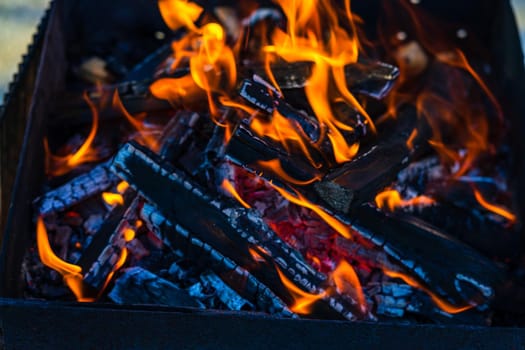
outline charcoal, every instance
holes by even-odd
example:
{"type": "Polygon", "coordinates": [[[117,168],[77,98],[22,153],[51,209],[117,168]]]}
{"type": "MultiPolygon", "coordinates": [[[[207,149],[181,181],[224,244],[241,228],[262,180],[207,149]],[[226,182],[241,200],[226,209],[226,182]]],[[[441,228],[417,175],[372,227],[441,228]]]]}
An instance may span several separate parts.
{"type": "Polygon", "coordinates": [[[374,196],[382,189],[391,183],[396,177],[400,170],[408,166],[411,160],[420,153],[424,153],[428,146],[424,136],[428,131],[425,125],[418,122],[416,111],[406,106],[397,118],[394,126],[383,135],[380,134],[380,138],[377,143],[366,147],[362,147],[358,154],[355,158],[329,173],[315,187],[319,196],[334,209],[347,214],[352,207],[373,200],[374,196]],[[415,128],[419,133],[413,148],[409,148],[406,143],[415,128]],[[323,183],[332,182],[339,187],[329,187],[323,183]],[[343,193],[333,194],[338,188],[343,193]],[[345,195],[349,190],[353,195],[345,195]],[[347,200],[341,201],[346,196],[347,200]]]}
{"type": "Polygon", "coordinates": [[[293,122],[297,127],[298,131],[306,135],[311,143],[316,143],[320,137],[320,128],[316,120],[302,112],[295,110],[295,108],[290,105],[275,91],[271,96],[268,86],[252,80],[245,79],[241,85],[239,93],[241,97],[242,97],[260,109],[270,114],[271,114],[276,110],[282,115],[293,122]]]}
{"type": "Polygon", "coordinates": [[[308,181],[312,179],[320,177],[321,173],[304,159],[287,153],[283,148],[267,140],[263,140],[255,134],[244,124],[240,124],[236,129],[230,141],[227,146],[226,153],[227,159],[240,166],[255,173],[263,173],[266,178],[283,182],[277,174],[269,173],[267,169],[259,165],[259,161],[268,161],[278,159],[282,167],[289,176],[299,181],[308,181]]]}
{"type": "MultiPolygon", "coordinates": [[[[368,96],[377,99],[382,99],[389,93],[399,75],[399,71],[397,67],[381,62],[360,58],[358,62],[345,66],[344,70],[348,88],[353,92],[368,96]]],[[[271,66],[272,72],[279,87],[284,90],[291,89],[300,89],[305,87],[312,70],[312,64],[308,62],[286,62],[280,61],[271,66]]],[[[268,79],[265,68],[261,66],[251,68],[247,70],[268,79]]]]}
{"type": "Polygon", "coordinates": [[[164,133],[159,142],[162,146],[160,153],[160,155],[164,158],[172,161],[179,158],[191,140],[191,136],[200,119],[200,114],[192,112],[182,111],[170,120],[169,125],[166,125],[164,133]]]}
{"type": "MultiPolygon", "coordinates": [[[[149,93],[149,83],[126,82],[118,85],[108,85],[102,93],[102,98],[100,92],[94,92],[90,98],[95,106],[104,106],[102,100],[107,99],[117,90],[123,104],[131,115],[135,115],[139,113],[166,112],[172,113],[174,107],[169,102],[152,97],[149,93]]],[[[67,95],[57,99],[60,103],[57,107],[55,113],[50,117],[49,124],[51,127],[60,128],[64,125],[77,125],[90,124],[92,121],[92,112],[88,107],[83,99],[78,95],[67,95]]],[[[122,118],[122,111],[111,106],[107,106],[103,108],[99,108],[98,116],[101,121],[117,120],[122,118]]]]}
{"type": "Polygon", "coordinates": [[[224,305],[226,305],[228,309],[233,311],[248,310],[253,310],[254,306],[249,302],[243,298],[239,295],[221,280],[215,273],[211,272],[207,272],[202,274],[200,278],[203,285],[209,286],[215,290],[218,297],[224,305]]]}
{"type": "Polygon", "coordinates": [[[77,177],[65,184],[57,188],[50,191],[41,197],[37,198],[34,202],[40,215],[46,216],[63,211],[81,202],[90,197],[100,193],[115,184],[119,179],[109,171],[107,162],[96,166],[90,171],[77,177]]]}
{"type": "MultiPolygon", "coordinates": [[[[137,196],[127,208],[124,214],[111,234],[109,238],[105,243],[104,248],[100,254],[84,275],[84,282],[95,290],[99,291],[102,289],[108,277],[115,269],[123,253],[126,243],[124,233],[126,229],[132,229],[138,216],[137,212],[139,204],[139,199],[137,196]]],[[[101,252],[96,245],[93,251],[96,252],[101,252]]],[[[81,265],[85,265],[84,261],[81,265]]]]}
{"type": "Polygon", "coordinates": [[[205,265],[210,267],[219,277],[244,298],[250,301],[257,306],[259,310],[265,311],[271,314],[276,314],[287,317],[294,316],[291,312],[281,300],[270,290],[260,282],[249,272],[232,261],[210,246],[202,242],[179,225],[174,225],[170,222],[151,204],[145,203],[140,214],[149,229],[172,250],[176,251],[180,258],[184,258],[189,259],[197,265],[205,265]]]}
{"type": "MultiPolygon", "coordinates": [[[[123,196],[124,204],[113,207],[109,213],[103,218],[101,216],[100,222],[97,221],[98,229],[94,232],[90,231],[94,228],[88,227],[90,230],[86,229],[86,233],[92,236],[92,238],[84,250],[81,257],[77,263],[81,267],[83,271],[88,271],[99,258],[102,252],[108,245],[110,241],[110,238],[114,233],[120,223],[128,208],[135,198],[136,196],[134,191],[127,190],[123,196]]],[[[89,219],[85,222],[85,226],[88,223],[89,219]]]]}
{"type": "Polygon", "coordinates": [[[471,303],[482,305],[493,299],[495,295],[494,288],[502,282],[505,276],[504,272],[492,262],[473,249],[415,217],[383,213],[379,210],[368,205],[365,205],[353,211],[352,229],[363,238],[371,242],[382,249],[390,258],[405,269],[412,276],[428,287],[428,289],[459,306],[471,303]]]}
{"type": "MultiPolygon", "coordinates": [[[[411,214],[423,220],[458,239],[479,251],[488,257],[499,259],[504,261],[508,259],[515,261],[519,256],[520,252],[521,237],[518,232],[513,228],[508,228],[500,223],[490,219],[487,214],[479,210],[475,207],[468,209],[440,201],[430,206],[421,208],[411,214]]],[[[403,208],[399,210],[406,212],[408,208],[403,208]]]]}
{"type": "MultiPolygon", "coordinates": [[[[146,198],[157,205],[166,217],[182,225],[196,234],[207,243],[242,266],[256,266],[252,273],[280,297],[288,303],[292,302],[292,298],[279,275],[279,271],[288,279],[309,293],[326,295],[320,283],[327,278],[314,270],[303,260],[301,256],[285,243],[269,229],[258,214],[252,210],[241,207],[228,198],[214,198],[205,194],[200,186],[189,179],[179,170],[163,162],[154,153],[131,141],[119,151],[112,166],[112,171],[135,188],[146,198]],[[253,255],[254,250],[266,263],[259,262],[253,255]]],[[[330,296],[318,300],[315,304],[317,308],[314,313],[320,317],[331,317],[353,319],[369,317],[367,313],[362,310],[357,301],[344,305],[341,300],[330,296]]]]}
{"type": "Polygon", "coordinates": [[[174,284],[158,276],[151,272],[139,267],[133,267],[124,270],[121,276],[115,282],[115,284],[108,296],[111,300],[118,304],[131,304],[164,305],[176,307],[193,307],[202,308],[203,306],[186,291],[178,287],[174,284]]]}

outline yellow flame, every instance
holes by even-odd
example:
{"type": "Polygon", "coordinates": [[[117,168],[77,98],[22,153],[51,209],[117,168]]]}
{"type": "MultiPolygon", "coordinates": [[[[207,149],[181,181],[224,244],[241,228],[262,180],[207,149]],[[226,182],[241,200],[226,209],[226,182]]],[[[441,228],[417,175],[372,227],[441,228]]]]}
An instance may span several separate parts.
{"type": "Polygon", "coordinates": [[[388,210],[393,211],[397,208],[409,206],[421,205],[426,206],[434,204],[435,200],[427,196],[422,195],[409,199],[402,199],[400,193],[396,190],[386,190],[376,195],[375,202],[378,207],[382,209],[390,209],[388,210]]]}
{"type": "Polygon", "coordinates": [[[251,206],[246,202],[245,202],[236,190],[233,184],[226,179],[224,179],[221,186],[225,191],[229,193],[242,205],[246,208],[251,208],[251,206]]]}
{"type": "Polygon", "coordinates": [[[79,302],[91,302],[95,300],[85,296],[83,281],[82,270],[80,266],[68,263],[56,256],[50,246],[47,231],[42,217],[39,217],[37,221],[37,244],[39,256],[43,264],[61,274],[65,283],[73,293],[79,302]]]}
{"type": "MultiPolygon", "coordinates": [[[[354,158],[359,148],[358,144],[348,145],[339,128],[341,124],[333,114],[331,104],[333,100],[341,99],[350,105],[366,118],[371,130],[375,132],[375,127],[370,117],[354,96],[348,91],[344,67],[349,64],[357,62],[359,45],[354,18],[348,8],[347,15],[352,33],[348,33],[339,22],[339,17],[331,1],[322,2],[314,0],[303,1],[287,0],[276,0],[283,10],[288,20],[287,32],[275,30],[272,40],[272,45],[268,45],[262,49],[269,55],[276,55],[289,62],[313,62],[312,73],[307,82],[305,90],[309,102],[317,118],[331,142],[335,159],[339,164],[354,158]]],[[[350,6],[349,0],[346,5],[350,6]]]]}
{"type": "Polygon", "coordinates": [[[123,232],[123,237],[126,242],[129,242],[134,239],[136,234],[135,231],[131,228],[125,228],[123,232]]]}
{"type": "Polygon", "coordinates": [[[194,31],[198,31],[194,23],[199,17],[204,10],[196,3],[184,0],[158,0],[158,6],[163,19],[170,29],[175,30],[184,27],[194,31]]]}
{"type": "Polygon", "coordinates": [[[124,194],[127,190],[129,187],[129,183],[128,183],[125,181],[121,181],[117,186],[117,192],[121,194],[124,194]]]}
{"type": "Polygon", "coordinates": [[[124,204],[124,199],[122,195],[120,194],[107,192],[103,192],[102,195],[104,202],[111,206],[122,205],[124,204]]]}
{"type": "Polygon", "coordinates": [[[98,129],[99,119],[98,110],[88,96],[86,92],[84,92],[83,97],[91,111],[93,119],[90,132],[81,146],[75,153],[65,156],[59,156],[51,154],[47,140],[44,140],[44,146],[46,154],[46,171],[49,175],[56,176],[60,176],[66,174],[77,166],[81,164],[98,160],[99,158],[97,151],[92,146],[94,140],[98,129]]]}
{"type": "Polygon", "coordinates": [[[312,294],[304,291],[298,287],[284,275],[280,269],[276,267],[277,271],[282,282],[289,292],[294,300],[294,304],[290,308],[290,310],[298,314],[305,315],[309,314],[312,312],[311,308],[315,302],[326,297],[327,293],[323,291],[319,294],[312,294]]]}
{"type": "Polygon", "coordinates": [[[347,261],[343,260],[338,264],[336,269],[331,273],[331,278],[333,279],[336,289],[339,294],[346,294],[350,295],[357,300],[360,308],[364,313],[367,309],[367,305],[360,281],[353,267],[347,261]]]}

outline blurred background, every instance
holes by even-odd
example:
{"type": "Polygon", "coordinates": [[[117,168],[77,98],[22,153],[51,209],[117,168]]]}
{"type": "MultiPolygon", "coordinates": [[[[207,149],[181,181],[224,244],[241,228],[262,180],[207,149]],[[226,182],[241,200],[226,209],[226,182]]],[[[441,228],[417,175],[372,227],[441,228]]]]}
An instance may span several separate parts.
{"type": "MultiPolygon", "coordinates": [[[[49,0],[0,0],[0,105],[7,87],[12,78],[12,76],[17,70],[17,66],[20,60],[22,54],[24,54],[39,21],[44,11],[48,4],[49,0]]],[[[525,0],[512,0],[515,11],[520,27],[522,40],[522,44],[525,43],[525,0]]]]}

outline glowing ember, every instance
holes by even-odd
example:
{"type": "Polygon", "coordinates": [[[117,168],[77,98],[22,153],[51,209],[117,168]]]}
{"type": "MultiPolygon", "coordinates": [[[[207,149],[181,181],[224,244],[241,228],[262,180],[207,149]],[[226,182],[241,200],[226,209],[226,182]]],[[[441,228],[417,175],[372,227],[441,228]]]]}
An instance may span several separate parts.
{"type": "Polygon", "coordinates": [[[124,194],[129,187],[129,184],[125,181],[121,181],[117,186],[117,192],[121,194],[124,194]]]}
{"type": "Polygon", "coordinates": [[[120,194],[112,193],[108,192],[104,192],[103,194],[102,192],[102,197],[105,203],[106,203],[111,206],[122,205],[124,204],[124,199],[122,195],[120,194]]]}

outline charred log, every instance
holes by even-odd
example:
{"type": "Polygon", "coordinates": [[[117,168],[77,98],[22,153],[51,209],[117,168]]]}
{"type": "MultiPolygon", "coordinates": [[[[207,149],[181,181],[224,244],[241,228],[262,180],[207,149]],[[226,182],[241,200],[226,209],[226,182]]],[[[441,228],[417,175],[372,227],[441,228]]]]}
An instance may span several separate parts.
{"type": "MultiPolygon", "coordinates": [[[[353,92],[380,99],[386,96],[393,86],[399,75],[399,71],[397,67],[381,62],[360,58],[358,62],[345,66],[344,70],[348,88],[353,92]]],[[[277,83],[281,89],[300,89],[305,87],[306,83],[312,72],[312,64],[307,62],[281,62],[271,65],[271,69],[277,83]]],[[[248,70],[246,74],[253,73],[267,78],[265,67],[257,67],[248,70]]]]}
{"type": "Polygon", "coordinates": [[[69,182],[47,193],[43,196],[34,200],[39,214],[44,216],[63,211],[70,207],[79,203],[90,197],[100,193],[116,183],[119,179],[109,171],[109,163],[103,163],[98,165],[88,172],[75,178],[69,182]]]}
{"type": "Polygon", "coordinates": [[[355,158],[342,166],[326,175],[323,180],[315,185],[318,195],[322,198],[334,209],[340,212],[348,213],[351,207],[373,200],[374,196],[382,189],[391,183],[396,177],[399,171],[406,167],[416,155],[425,151],[427,145],[425,136],[428,132],[426,125],[418,121],[416,111],[406,106],[400,113],[393,127],[379,139],[378,143],[362,148],[355,158]],[[415,130],[419,133],[411,147],[407,146],[407,141],[415,130]]]}
{"type": "MultiPolygon", "coordinates": [[[[309,293],[325,295],[321,284],[325,277],[314,270],[303,260],[301,256],[275,235],[255,212],[238,206],[226,198],[213,198],[205,194],[200,186],[194,183],[179,171],[168,164],[163,164],[155,154],[134,143],[128,143],[118,152],[111,169],[120,177],[128,182],[150,201],[154,202],[169,219],[177,222],[194,232],[203,240],[225,255],[231,257],[241,266],[256,266],[251,272],[266,285],[270,286],[275,293],[289,304],[294,301],[279,275],[280,271],[290,281],[309,293]],[[258,261],[254,254],[261,257],[263,261],[258,261]]],[[[346,306],[334,298],[328,297],[316,302],[315,314],[319,317],[332,317],[354,319],[367,317],[356,301],[346,306]]]]}
{"type": "Polygon", "coordinates": [[[504,280],[504,272],[492,262],[471,248],[431,226],[413,217],[396,215],[388,215],[372,207],[365,205],[353,211],[354,220],[351,225],[356,232],[363,238],[384,250],[390,258],[408,271],[410,275],[417,279],[435,293],[446,299],[450,299],[456,305],[474,304],[481,305],[494,298],[496,286],[504,280]]]}
{"type": "Polygon", "coordinates": [[[108,277],[116,268],[124,253],[123,252],[127,241],[125,235],[126,230],[134,228],[135,222],[138,217],[138,211],[139,201],[138,197],[133,200],[110,237],[108,243],[99,256],[84,276],[84,282],[95,290],[100,291],[106,282],[108,277]]]}
{"type": "Polygon", "coordinates": [[[178,287],[174,284],[140,267],[133,267],[124,270],[122,275],[115,281],[115,285],[108,296],[111,300],[118,304],[128,304],[165,305],[177,307],[202,307],[202,305],[196,300],[185,290],[178,287]]]}

